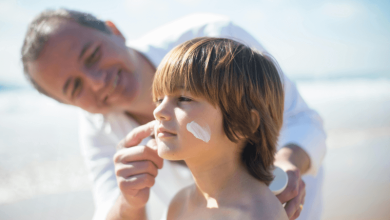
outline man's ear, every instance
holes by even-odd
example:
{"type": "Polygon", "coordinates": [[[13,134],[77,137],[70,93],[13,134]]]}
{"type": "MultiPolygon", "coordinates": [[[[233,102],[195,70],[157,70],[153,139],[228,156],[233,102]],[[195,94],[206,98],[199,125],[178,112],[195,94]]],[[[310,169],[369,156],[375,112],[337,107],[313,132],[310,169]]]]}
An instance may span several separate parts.
{"type": "Polygon", "coordinates": [[[118,29],[115,24],[111,21],[107,20],[106,22],[105,20],[105,25],[106,23],[107,27],[109,27],[113,34],[118,36],[122,38],[124,41],[125,39],[125,38],[122,34],[118,29]]]}
{"type": "Polygon", "coordinates": [[[260,124],[260,116],[258,112],[259,111],[257,111],[253,109],[251,110],[252,126],[252,132],[254,133],[256,131],[260,124]]]}

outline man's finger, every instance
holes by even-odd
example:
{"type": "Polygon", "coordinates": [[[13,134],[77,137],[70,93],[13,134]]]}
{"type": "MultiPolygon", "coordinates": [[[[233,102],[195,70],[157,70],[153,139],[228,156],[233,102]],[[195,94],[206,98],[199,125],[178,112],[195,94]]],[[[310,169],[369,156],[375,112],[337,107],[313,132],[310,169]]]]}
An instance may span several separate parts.
{"type": "Polygon", "coordinates": [[[154,163],[157,168],[161,169],[163,166],[163,160],[162,158],[158,156],[157,150],[150,148],[152,147],[144,146],[134,146],[136,147],[126,148],[121,150],[117,152],[114,156],[114,163],[122,163],[124,164],[137,161],[150,161],[154,163]]]}
{"type": "Polygon", "coordinates": [[[122,192],[126,192],[128,190],[132,192],[135,190],[139,190],[147,187],[148,188],[152,187],[154,185],[155,181],[155,177],[151,176],[150,174],[144,173],[145,174],[140,174],[132,176],[128,178],[124,178],[120,177],[118,179],[118,185],[122,192]]]}
{"type": "Polygon", "coordinates": [[[295,218],[293,218],[297,211],[299,212],[300,206],[299,208],[300,203],[300,199],[299,197],[295,197],[295,198],[286,203],[285,209],[288,217],[291,220],[295,218]]]}
{"type": "Polygon", "coordinates": [[[152,135],[154,131],[154,126],[155,128],[156,121],[152,121],[148,123],[140,126],[134,129],[126,136],[124,145],[123,147],[127,148],[138,145],[144,139],[152,135]]]}
{"type": "Polygon", "coordinates": [[[288,183],[286,188],[283,192],[278,195],[277,196],[277,197],[280,201],[283,204],[297,196],[299,191],[299,182],[300,178],[299,174],[299,170],[293,171],[290,170],[286,172],[288,176],[288,183]]]}
{"type": "Polygon", "coordinates": [[[294,215],[299,208],[300,202],[300,201],[299,197],[295,197],[295,198],[287,202],[285,206],[285,210],[289,219],[291,220],[294,215]]]}
{"type": "Polygon", "coordinates": [[[157,151],[157,147],[158,149],[156,139],[153,138],[149,140],[146,145],[147,146],[157,151]]]}
{"type": "Polygon", "coordinates": [[[303,205],[305,202],[306,190],[305,186],[306,188],[306,185],[304,181],[302,179],[301,182],[301,186],[300,186],[303,191],[304,191],[302,197],[301,204],[303,205]]]}
{"type": "Polygon", "coordinates": [[[295,197],[291,200],[286,203],[285,209],[288,216],[290,220],[293,220],[297,218],[300,214],[301,210],[300,205],[303,204],[305,193],[305,185],[303,181],[301,180],[300,179],[299,187],[299,191],[298,196],[295,197]]]}
{"type": "Polygon", "coordinates": [[[123,139],[117,144],[116,149],[118,151],[124,148],[125,148],[125,139],[123,139]]]}
{"type": "Polygon", "coordinates": [[[302,196],[302,199],[300,203],[299,207],[293,216],[292,219],[294,219],[294,220],[298,218],[300,215],[303,209],[304,205],[304,201],[306,193],[304,192],[302,196]],[[302,204],[302,208],[301,206],[302,204]]]}
{"type": "Polygon", "coordinates": [[[157,176],[158,172],[157,168],[153,162],[149,161],[137,161],[129,164],[118,164],[115,168],[115,170],[116,176],[120,176],[125,178],[129,178],[131,176],[144,173],[147,173],[155,177],[157,176]]]}

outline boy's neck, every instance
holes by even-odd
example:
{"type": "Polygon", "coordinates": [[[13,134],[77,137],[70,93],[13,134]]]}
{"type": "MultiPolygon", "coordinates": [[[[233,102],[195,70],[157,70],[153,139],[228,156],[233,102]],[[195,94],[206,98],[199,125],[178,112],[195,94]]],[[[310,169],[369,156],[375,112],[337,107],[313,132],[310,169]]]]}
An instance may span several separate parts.
{"type": "Polygon", "coordinates": [[[186,162],[192,173],[196,184],[196,190],[194,190],[195,205],[203,206],[206,202],[206,208],[217,208],[221,205],[218,201],[223,201],[225,204],[236,199],[245,197],[244,193],[247,192],[251,195],[259,196],[259,193],[262,194],[263,190],[268,190],[268,187],[262,182],[253,177],[248,171],[244,164],[241,161],[241,155],[236,151],[230,151],[231,153],[220,154],[218,157],[208,157],[214,159],[209,161],[203,158],[195,160],[195,158],[186,161],[186,162]]]}

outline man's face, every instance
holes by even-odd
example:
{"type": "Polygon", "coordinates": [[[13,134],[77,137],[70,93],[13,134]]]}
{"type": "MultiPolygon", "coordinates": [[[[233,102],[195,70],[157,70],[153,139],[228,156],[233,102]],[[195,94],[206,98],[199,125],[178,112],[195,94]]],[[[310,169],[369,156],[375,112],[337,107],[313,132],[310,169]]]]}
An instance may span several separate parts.
{"type": "Polygon", "coordinates": [[[45,45],[38,59],[28,64],[29,73],[36,83],[52,97],[64,103],[74,105],[93,113],[105,113],[115,110],[126,110],[127,106],[139,98],[142,81],[142,68],[139,68],[138,57],[134,51],[126,47],[124,38],[119,34],[107,34],[101,31],[91,28],[82,26],[74,22],[62,22],[53,32],[48,41],[45,45]]]}

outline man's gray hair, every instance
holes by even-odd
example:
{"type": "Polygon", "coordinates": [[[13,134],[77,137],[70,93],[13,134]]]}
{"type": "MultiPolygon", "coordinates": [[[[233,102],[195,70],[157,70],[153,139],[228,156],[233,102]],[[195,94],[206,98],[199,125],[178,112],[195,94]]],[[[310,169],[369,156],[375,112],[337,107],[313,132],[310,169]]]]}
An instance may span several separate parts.
{"type": "Polygon", "coordinates": [[[39,92],[49,96],[31,77],[28,70],[27,63],[37,60],[39,58],[40,54],[49,38],[51,33],[50,32],[52,26],[61,21],[72,21],[76,22],[81,25],[88,27],[94,28],[111,35],[111,30],[107,27],[104,21],[98,19],[94,16],[88,13],[65,9],[58,9],[56,10],[46,10],[42,12],[37,16],[33,20],[29,25],[25,36],[23,45],[21,51],[21,58],[23,65],[24,72],[26,77],[33,85],[39,92]]]}

